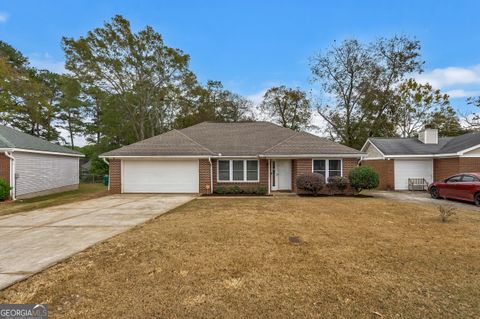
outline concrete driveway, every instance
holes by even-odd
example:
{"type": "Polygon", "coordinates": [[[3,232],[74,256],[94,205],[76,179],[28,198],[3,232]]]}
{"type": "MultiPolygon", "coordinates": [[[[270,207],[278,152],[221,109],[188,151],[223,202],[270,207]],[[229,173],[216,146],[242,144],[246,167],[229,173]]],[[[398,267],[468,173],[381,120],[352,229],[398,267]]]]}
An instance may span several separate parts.
{"type": "Polygon", "coordinates": [[[366,192],[366,194],[378,197],[401,201],[419,203],[433,205],[450,205],[463,209],[471,210],[480,211],[480,208],[476,206],[472,203],[454,200],[432,199],[428,192],[416,191],[379,191],[375,190],[373,191],[366,192]]]}
{"type": "Polygon", "coordinates": [[[193,199],[191,195],[122,194],[103,197],[97,199],[84,201],[23,213],[19,213],[0,217],[0,290],[16,282],[26,278],[95,244],[164,213],[193,199]]]}

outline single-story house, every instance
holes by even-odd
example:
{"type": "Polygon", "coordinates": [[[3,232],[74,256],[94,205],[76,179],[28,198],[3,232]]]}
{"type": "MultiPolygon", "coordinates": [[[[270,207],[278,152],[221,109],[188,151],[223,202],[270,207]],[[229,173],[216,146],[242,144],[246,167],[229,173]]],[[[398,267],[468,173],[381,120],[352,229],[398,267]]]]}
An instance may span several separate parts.
{"type": "Polygon", "coordinates": [[[409,180],[424,179],[426,183],[441,180],[449,176],[463,172],[480,172],[480,132],[474,132],[454,137],[438,137],[437,129],[426,129],[418,134],[418,138],[369,138],[364,145],[361,150],[366,153],[361,162],[361,166],[369,166],[375,169],[380,175],[380,189],[391,190],[408,190],[409,180]]]}
{"type": "Polygon", "coordinates": [[[85,156],[76,151],[47,141],[5,126],[0,125],[0,178],[8,182],[13,187],[11,191],[11,198],[29,198],[52,193],[77,189],[79,184],[79,158],[85,156]]]}
{"type": "Polygon", "coordinates": [[[216,123],[204,122],[187,128],[172,131],[105,153],[100,156],[109,162],[110,191],[114,193],[193,193],[208,194],[213,192],[217,187],[237,185],[242,188],[265,187],[269,193],[273,191],[295,191],[295,178],[301,174],[311,172],[317,172],[327,177],[341,175],[348,176],[349,171],[356,166],[363,153],[351,148],[305,132],[298,132],[267,122],[216,123]]]}

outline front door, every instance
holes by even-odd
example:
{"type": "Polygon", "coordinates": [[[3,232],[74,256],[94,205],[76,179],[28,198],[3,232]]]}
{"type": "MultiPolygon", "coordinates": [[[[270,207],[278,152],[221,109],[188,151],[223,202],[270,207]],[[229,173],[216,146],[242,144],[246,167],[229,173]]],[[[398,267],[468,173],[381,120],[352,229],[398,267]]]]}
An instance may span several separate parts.
{"type": "Polygon", "coordinates": [[[291,190],[291,160],[272,160],[271,167],[271,172],[272,180],[271,178],[272,187],[271,187],[273,191],[291,190]]]}

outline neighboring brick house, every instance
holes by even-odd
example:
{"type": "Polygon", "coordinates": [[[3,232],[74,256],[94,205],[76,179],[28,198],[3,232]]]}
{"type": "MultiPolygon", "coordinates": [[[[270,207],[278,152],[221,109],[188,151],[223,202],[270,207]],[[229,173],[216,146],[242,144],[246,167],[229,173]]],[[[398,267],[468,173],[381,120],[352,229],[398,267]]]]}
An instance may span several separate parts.
{"type": "Polygon", "coordinates": [[[480,133],[474,132],[455,137],[438,137],[437,129],[426,129],[418,134],[418,138],[369,138],[361,150],[367,154],[361,161],[361,166],[369,166],[375,169],[380,175],[380,189],[389,190],[405,190],[409,188],[409,179],[424,179],[426,183],[442,180],[449,176],[464,172],[480,172],[480,133]]]}
{"type": "Polygon", "coordinates": [[[305,173],[318,172],[326,177],[340,175],[347,176],[351,169],[356,166],[363,153],[351,148],[305,132],[298,132],[266,122],[218,123],[204,122],[184,129],[171,131],[100,155],[110,163],[110,191],[114,193],[192,193],[209,194],[220,187],[226,187],[236,185],[245,189],[264,187],[269,193],[273,191],[295,191],[295,180],[297,176],[305,173]]]}
{"type": "Polygon", "coordinates": [[[8,182],[12,188],[10,195],[11,199],[22,198],[27,198],[59,192],[77,189],[79,184],[79,158],[85,156],[78,152],[19,131],[12,128],[0,125],[0,178],[8,182]]]}

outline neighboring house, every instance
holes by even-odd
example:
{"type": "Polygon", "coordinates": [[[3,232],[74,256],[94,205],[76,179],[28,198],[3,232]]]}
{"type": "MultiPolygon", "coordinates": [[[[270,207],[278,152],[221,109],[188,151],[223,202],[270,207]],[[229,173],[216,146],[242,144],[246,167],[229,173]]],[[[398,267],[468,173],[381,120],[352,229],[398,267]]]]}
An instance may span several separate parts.
{"type": "Polygon", "coordinates": [[[29,198],[42,195],[76,189],[78,188],[79,180],[79,158],[84,156],[81,153],[49,142],[44,140],[5,126],[0,126],[0,178],[8,181],[13,188],[11,192],[11,198],[29,198]]]}
{"type": "Polygon", "coordinates": [[[295,131],[266,122],[222,123],[204,122],[181,130],[175,130],[102,154],[101,158],[108,159],[110,170],[110,191],[116,193],[193,193],[208,194],[220,186],[238,185],[243,188],[264,187],[270,191],[295,191],[295,178],[301,174],[315,172],[322,173],[325,177],[341,175],[347,176],[350,170],[356,166],[363,153],[356,150],[308,133],[295,131]]]}
{"type": "Polygon", "coordinates": [[[426,129],[418,134],[418,138],[369,138],[361,149],[367,154],[362,160],[361,165],[373,167],[380,174],[380,189],[387,189],[404,190],[408,189],[408,179],[424,178],[427,183],[440,180],[452,175],[463,172],[480,172],[480,132],[469,133],[455,137],[438,137],[437,129],[426,129]]]}

